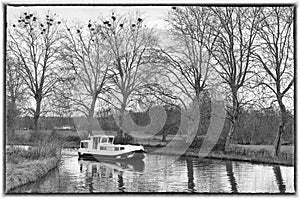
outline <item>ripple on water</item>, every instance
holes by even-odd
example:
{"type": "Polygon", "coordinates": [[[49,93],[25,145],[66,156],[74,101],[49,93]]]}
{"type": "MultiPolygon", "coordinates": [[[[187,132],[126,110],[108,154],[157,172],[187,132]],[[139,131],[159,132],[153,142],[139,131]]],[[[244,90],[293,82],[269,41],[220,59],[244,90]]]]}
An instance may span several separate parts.
{"type": "Polygon", "coordinates": [[[82,160],[78,160],[78,158],[76,150],[63,150],[63,157],[58,169],[53,170],[45,177],[37,182],[26,185],[12,191],[22,193],[28,192],[35,193],[80,193],[103,192],[202,192],[215,192],[219,193],[228,192],[240,192],[244,193],[255,192],[263,193],[294,192],[294,167],[265,165],[261,164],[254,164],[243,162],[216,160],[189,158],[180,158],[174,162],[173,156],[148,154],[143,162],[132,162],[128,163],[112,162],[99,162],[82,160]]]}

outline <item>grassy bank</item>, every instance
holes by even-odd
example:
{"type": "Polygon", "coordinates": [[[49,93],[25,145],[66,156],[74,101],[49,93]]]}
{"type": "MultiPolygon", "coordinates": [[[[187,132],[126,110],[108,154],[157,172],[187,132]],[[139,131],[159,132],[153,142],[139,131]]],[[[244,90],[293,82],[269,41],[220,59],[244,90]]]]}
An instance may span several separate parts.
{"type": "Polygon", "coordinates": [[[6,143],[6,145],[19,145],[36,146],[40,138],[51,137],[55,137],[61,142],[61,146],[64,148],[79,148],[80,138],[77,133],[75,133],[72,131],[53,131],[47,130],[49,131],[43,131],[39,132],[39,138],[35,138],[32,137],[33,131],[28,130],[26,131],[16,131],[14,135],[7,136],[6,143]]]}
{"type": "Polygon", "coordinates": [[[9,146],[6,147],[6,192],[9,193],[9,191],[19,186],[27,183],[32,182],[42,177],[48,173],[52,169],[56,167],[59,161],[61,156],[61,152],[62,144],[60,137],[56,135],[49,135],[35,140],[34,145],[33,143],[34,147],[25,148],[21,147],[9,146]]]}
{"type": "Polygon", "coordinates": [[[27,183],[36,181],[38,179],[44,176],[51,170],[56,167],[59,161],[59,157],[51,157],[49,158],[41,159],[37,160],[27,161],[20,164],[16,164],[8,163],[6,165],[6,192],[8,193],[13,189],[21,185],[27,184],[27,183]]]}
{"type": "MultiPolygon", "coordinates": [[[[15,145],[32,146],[36,146],[36,143],[32,141],[26,140],[8,140],[6,143],[6,145],[15,145]]],[[[63,141],[62,146],[62,148],[78,148],[79,146],[80,141],[63,141]]]]}
{"type": "MultiPolygon", "coordinates": [[[[279,165],[294,166],[294,146],[282,146],[280,154],[277,158],[272,157],[272,145],[233,145],[231,151],[227,152],[219,151],[212,151],[204,158],[217,159],[229,160],[238,161],[244,161],[256,163],[279,164],[279,165]]],[[[193,149],[189,148],[184,154],[179,154],[176,149],[170,150],[168,155],[179,155],[191,157],[199,157],[199,149],[193,149]]],[[[157,153],[157,150],[161,148],[161,146],[154,146],[146,145],[145,149],[147,153],[157,153]]]]}

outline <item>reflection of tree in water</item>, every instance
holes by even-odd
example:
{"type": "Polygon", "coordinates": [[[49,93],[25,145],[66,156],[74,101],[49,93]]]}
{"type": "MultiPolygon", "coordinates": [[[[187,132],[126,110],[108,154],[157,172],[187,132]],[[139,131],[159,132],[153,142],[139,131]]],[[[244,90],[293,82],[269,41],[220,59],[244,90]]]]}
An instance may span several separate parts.
{"type": "Polygon", "coordinates": [[[194,175],[195,191],[200,192],[208,192],[215,193],[215,192],[219,193],[228,192],[228,184],[227,176],[223,177],[227,174],[226,169],[225,161],[209,159],[199,158],[195,159],[193,159],[193,164],[194,170],[193,168],[194,175]]]}
{"type": "Polygon", "coordinates": [[[284,184],[280,168],[280,166],[276,166],[278,165],[274,166],[273,165],[273,170],[275,175],[276,181],[277,184],[279,189],[280,193],[285,193],[286,191],[286,186],[284,184]]]}
{"type": "Polygon", "coordinates": [[[232,163],[231,161],[226,161],[226,168],[227,176],[229,177],[229,181],[231,186],[231,189],[232,193],[238,193],[236,179],[235,179],[233,170],[232,163]]]}
{"type": "Polygon", "coordinates": [[[88,192],[92,193],[100,191],[100,192],[105,191],[110,191],[112,187],[111,180],[109,180],[113,178],[113,169],[108,167],[104,165],[102,165],[96,162],[91,163],[86,162],[86,164],[80,164],[80,170],[82,173],[82,167],[86,167],[85,178],[85,184],[88,190],[88,192]]]}
{"type": "MultiPolygon", "coordinates": [[[[89,194],[90,193],[94,193],[95,190],[93,184],[94,186],[93,179],[93,178],[98,176],[99,175],[98,172],[97,165],[93,164],[86,164],[85,167],[86,167],[85,170],[86,171],[85,174],[84,182],[85,180],[85,185],[88,189],[89,194]]],[[[85,164],[80,164],[80,170],[82,173],[82,168],[84,165],[85,164]]]]}
{"type": "Polygon", "coordinates": [[[97,175],[97,165],[92,164],[91,167],[92,165],[91,170],[91,171],[90,175],[87,171],[85,181],[86,181],[86,185],[88,185],[88,189],[89,193],[93,193],[94,192],[93,183],[93,177],[97,175]]]}
{"type": "MultiPolygon", "coordinates": [[[[136,190],[136,192],[154,192],[160,190],[160,189],[162,186],[162,184],[160,178],[164,178],[166,176],[164,175],[159,176],[158,173],[160,173],[159,170],[155,170],[155,171],[144,173],[139,173],[135,178],[135,184],[137,185],[136,190]],[[154,182],[156,183],[153,183],[154,182]]],[[[165,179],[164,183],[166,181],[165,179]]]]}
{"type": "MultiPolygon", "coordinates": [[[[141,173],[140,172],[144,171],[145,163],[142,161],[127,162],[109,161],[94,161],[87,159],[80,159],[79,167],[79,171],[85,175],[84,180],[85,187],[89,192],[93,192],[98,191],[96,192],[118,191],[125,191],[125,180],[130,180],[138,177],[134,177],[135,172],[141,173]],[[128,171],[130,175],[128,178],[124,179],[123,174],[128,171]]],[[[133,188],[138,188],[138,186],[132,186],[132,182],[128,185],[133,188]]]]}
{"type": "Polygon", "coordinates": [[[194,176],[193,167],[193,163],[192,159],[188,158],[186,160],[187,165],[187,169],[188,183],[188,189],[190,192],[194,192],[195,191],[194,176]]]}
{"type": "Polygon", "coordinates": [[[120,192],[124,192],[125,188],[124,186],[123,175],[123,171],[120,171],[118,175],[118,188],[120,192]]]}

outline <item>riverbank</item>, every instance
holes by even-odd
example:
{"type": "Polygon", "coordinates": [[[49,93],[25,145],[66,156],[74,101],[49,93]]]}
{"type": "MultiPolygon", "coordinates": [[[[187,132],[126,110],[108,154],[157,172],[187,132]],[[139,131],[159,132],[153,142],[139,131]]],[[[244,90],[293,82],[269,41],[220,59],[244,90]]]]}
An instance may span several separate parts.
{"type": "MultiPolygon", "coordinates": [[[[294,146],[282,146],[280,154],[276,159],[272,157],[272,145],[239,145],[235,144],[237,145],[232,145],[231,151],[227,152],[219,151],[213,151],[208,154],[205,158],[217,159],[237,161],[243,161],[256,163],[277,164],[279,165],[294,166],[294,146]]],[[[163,145],[155,145],[143,144],[147,153],[152,152],[157,153],[157,149],[163,148],[163,145]]],[[[79,143],[76,141],[65,141],[62,146],[64,148],[72,148],[74,149],[79,147],[79,143]]],[[[199,149],[188,149],[182,156],[199,157],[199,149]]],[[[21,141],[23,142],[17,141],[11,141],[6,144],[19,145],[25,145],[32,146],[35,145],[31,142],[21,141]]],[[[174,149],[167,155],[182,155],[174,149]]]]}
{"type": "MultiPolygon", "coordinates": [[[[6,143],[6,145],[12,145],[29,146],[36,146],[36,143],[32,142],[33,141],[21,140],[8,140],[6,143]]],[[[68,142],[63,142],[62,144],[62,148],[78,148],[79,146],[79,142],[77,141],[66,141],[68,142]]]]}
{"type": "Polygon", "coordinates": [[[38,138],[27,147],[12,146],[6,145],[6,165],[5,169],[6,173],[6,193],[9,193],[13,189],[17,187],[37,180],[45,175],[51,170],[57,166],[61,156],[62,142],[60,137],[55,134],[43,136],[38,138]],[[33,145],[35,147],[29,147],[33,145]]]}
{"type": "MultiPolygon", "coordinates": [[[[274,164],[289,166],[294,166],[294,146],[282,146],[281,152],[277,158],[272,157],[272,146],[264,145],[232,145],[231,150],[227,152],[219,151],[212,151],[206,156],[203,158],[216,159],[236,161],[242,161],[255,163],[274,164]]],[[[178,155],[190,157],[199,157],[199,149],[189,149],[183,154],[179,154],[176,150],[170,151],[168,155],[178,155]]],[[[158,153],[158,149],[163,147],[149,146],[145,146],[146,153],[158,153]]]]}
{"type": "Polygon", "coordinates": [[[20,164],[8,163],[6,165],[6,193],[8,193],[13,189],[19,186],[26,184],[30,182],[33,182],[40,178],[44,176],[51,170],[58,166],[59,158],[55,157],[52,157],[48,158],[30,161],[26,161],[20,164]]]}

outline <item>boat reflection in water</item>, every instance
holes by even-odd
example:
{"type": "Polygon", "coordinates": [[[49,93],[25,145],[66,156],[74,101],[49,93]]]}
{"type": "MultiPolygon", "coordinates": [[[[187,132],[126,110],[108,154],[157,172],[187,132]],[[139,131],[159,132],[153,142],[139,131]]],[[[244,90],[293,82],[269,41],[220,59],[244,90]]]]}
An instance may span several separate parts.
{"type": "Polygon", "coordinates": [[[143,172],[145,168],[145,164],[143,160],[130,160],[126,161],[108,160],[101,160],[86,158],[82,158],[82,157],[78,159],[78,160],[80,167],[80,172],[84,172],[82,171],[85,170],[93,175],[98,175],[97,172],[103,172],[103,170],[119,172],[129,171],[130,172],[138,172],[142,173],[143,172]]]}
{"type": "MultiPolygon", "coordinates": [[[[109,185],[108,181],[115,179],[117,179],[116,183],[117,187],[116,187],[119,192],[124,192],[126,188],[125,186],[123,174],[126,172],[131,172],[137,174],[137,175],[142,174],[145,168],[145,164],[143,160],[120,161],[110,160],[112,161],[104,160],[106,161],[101,161],[93,159],[84,158],[80,157],[78,161],[80,168],[80,173],[84,174],[86,177],[89,192],[92,193],[97,192],[103,188],[106,190],[108,189],[103,187],[109,185]],[[103,184],[101,179],[105,180],[103,184]]],[[[114,187],[113,183],[109,186],[114,187]]]]}

